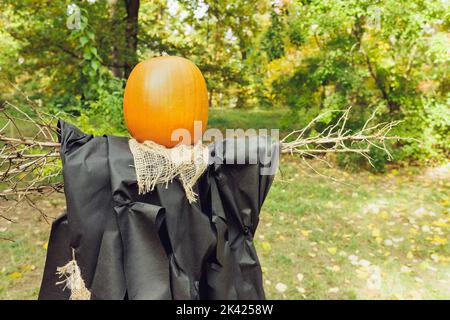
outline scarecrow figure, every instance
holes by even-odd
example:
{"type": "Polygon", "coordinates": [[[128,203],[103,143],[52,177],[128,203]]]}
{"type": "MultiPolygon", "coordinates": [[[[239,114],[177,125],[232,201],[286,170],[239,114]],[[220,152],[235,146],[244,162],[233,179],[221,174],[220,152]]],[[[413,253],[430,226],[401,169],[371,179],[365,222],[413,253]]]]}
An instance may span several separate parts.
{"type": "Polygon", "coordinates": [[[205,147],[200,140],[180,144],[170,139],[173,131],[180,128],[189,134],[194,135],[194,121],[206,124],[208,108],[205,82],[199,70],[188,60],[176,57],[160,57],[137,65],[127,82],[124,100],[124,116],[133,139],[112,136],[96,137],[85,134],[73,126],[61,121],[59,127],[67,212],[53,223],[49,244],[47,260],[39,299],[264,299],[261,268],[252,240],[258,223],[259,212],[274,176],[261,173],[262,168],[277,162],[278,146],[266,137],[245,137],[228,140],[220,140],[205,147]],[[237,158],[246,157],[244,164],[237,164],[237,158]]]}
{"type": "Polygon", "coordinates": [[[44,141],[23,136],[19,138],[3,135],[8,125],[16,125],[6,108],[1,110],[8,123],[0,131],[2,146],[0,168],[8,167],[0,175],[2,181],[11,187],[0,192],[1,197],[35,204],[29,194],[64,190],[68,210],[52,223],[45,268],[39,295],[39,299],[265,299],[261,268],[253,241],[258,224],[260,211],[274,178],[280,153],[299,155],[301,159],[331,152],[357,152],[367,157],[368,147],[375,144],[387,152],[385,141],[396,137],[386,137],[396,122],[368,126],[372,116],[359,132],[344,130],[349,109],[330,127],[315,136],[308,136],[315,119],[307,127],[295,131],[280,141],[266,136],[246,136],[218,139],[204,145],[202,140],[207,122],[208,102],[205,81],[199,69],[190,61],[177,57],[159,57],[137,64],[127,82],[124,99],[124,117],[132,138],[109,136],[93,136],[60,119],[56,128],[35,108],[35,119],[13,105],[8,105],[37,126],[44,141]],[[60,173],[42,170],[55,163],[59,157],[62,161],[63,184],[52,179],[60,173]],[[58,140],[53,142],[54,131],[58,140]]]}

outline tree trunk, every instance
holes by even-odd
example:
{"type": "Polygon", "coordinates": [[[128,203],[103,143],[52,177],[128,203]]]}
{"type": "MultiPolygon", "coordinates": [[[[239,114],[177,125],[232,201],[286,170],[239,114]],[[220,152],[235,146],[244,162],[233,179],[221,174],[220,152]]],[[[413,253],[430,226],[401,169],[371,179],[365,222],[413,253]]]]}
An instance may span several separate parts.
{"type": "Polygon", "coordinates": [[[209,92],[208,103],[209,108],[212,108],[213,106],[213,97],[214,91],[212,88],[209,92]]]}
{"type": "Polygon", "coordinates": [[[397,102],[392,99],[390,94],[388,90],[390,88],[388,84],[383,82],[379,75],[368,54],[362,46],[362,38],[365,30],[364,29],[366,18],[365,16],[357,17],[352,31],[353,35],[356,39],[359,51],[363,54],[370,75],[375,83],[376,86],[380,92],[383,99],[386,101],[388,108],[390,114],[396,113],[400,110],[400,106],[397,102]]]}
{"type": "Polygon", "coordinates": [[[138,61],[137,55],[138,35],[138,16],[140,4],[140,0],[124,0],[127,14],[126,19],[125,35],[126,39],[125,61],[124,72],[124,76],[126,79],[130,75],[131,71],[138,61]]]}
{"type": "Polygon", "coordinates": [[[243,63],[244,68],[241,72],[241,73],[244,77],[244,83],[238,83],[239,88],[237,92],[237,100],[236,105],[235,107],[240,109],[246,107],[246,100],[244,91],[243,87],[244,85],[246,86],[247,84],[245,80],[246,80],[246,67],[245,62],[247,58],[246,44],[242,41],[242,37],[240,40],[240,46],[241,60],[243,63]]]}
{"type": "MultiPolygon", "coordinates": [[[[114,76],[118,78],[122,78],[124,73],[123,67],[120,54],[120,50],[116,44],[115,42],[111,48],[112,62],[111,70],[114,76]]],[[[118,17],[117,6],[117,0],[113,0],[108,2],[110,5],[110,19],[112,26],[112,30],[116,30],[112,32],[114,32],[118,31],[117,30],[116,25],[117,19],[121,19],[118,17]]]]}

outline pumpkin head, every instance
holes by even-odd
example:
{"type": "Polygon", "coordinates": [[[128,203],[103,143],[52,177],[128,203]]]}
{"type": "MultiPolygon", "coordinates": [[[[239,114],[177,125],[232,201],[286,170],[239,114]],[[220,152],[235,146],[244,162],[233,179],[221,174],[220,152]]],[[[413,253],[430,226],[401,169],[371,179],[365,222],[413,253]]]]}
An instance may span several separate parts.
{"type": "Polygon", "coordinates": [[[195,64],[185,58],[170,56],[163,56],[141,62],[133,69],[127,81],[124,96],[124,116],[126,125],[131,135],[139,142],[150,140],[167,147],[172,147],[180,142],[171,140],[172,132],[177,129],[186,129],[191,135],[191,143],[197,142],[201,135],[194,136],[194,121],[200,121],[202,125],[202,135],[206,126],[208,115],[208,105],[207,90],[204,78],[195,64]]]}

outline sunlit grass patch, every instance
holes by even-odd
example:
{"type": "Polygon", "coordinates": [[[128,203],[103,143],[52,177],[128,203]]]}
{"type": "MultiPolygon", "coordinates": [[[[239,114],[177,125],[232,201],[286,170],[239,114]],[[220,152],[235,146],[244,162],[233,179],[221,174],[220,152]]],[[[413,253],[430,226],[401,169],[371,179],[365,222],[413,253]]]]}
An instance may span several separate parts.
{"type": "MultiPolygon", "coordinates": [[[[3,219],[0,219],[0,256],[0,299],[36,299],[39,291],[47,248],[47,243],[50,229],[50,225],[40,216],[40,213],[20,204],[9,217],[15,222],[10,222],[3,219]]],[[[61,195],[51,200],[40,201],[39,204],[42,210],[51,217],[56,216],[62,212],[64,206],[61,195]]]]}
{"type": "Polygon", "coordinates": [[[402,299],[450,298],[449,204],[448,197],[450,187],[446,174],[430,179],[424,170],[410,174],[409,169],[396,170],[386,175],[375,175],[365,172],[350,175],[342,171],[320,168],[323,173],[341,179],[345,183],[337,183],[326,177],[310,176],[295,161],[284,159],[282,168],[285,174],[278,175],[261,214],[261,224],[255,237],[264,270],[267,296],[271,298],[296,299],[402,299]]]}

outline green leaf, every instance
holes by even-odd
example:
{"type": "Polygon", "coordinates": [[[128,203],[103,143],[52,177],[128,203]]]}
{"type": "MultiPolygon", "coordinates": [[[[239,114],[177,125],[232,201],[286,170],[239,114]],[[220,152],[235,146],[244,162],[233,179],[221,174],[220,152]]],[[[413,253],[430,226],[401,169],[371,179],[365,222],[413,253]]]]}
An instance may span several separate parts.
{"type": "Polygon", "coordinates": [[[98,61],[94,60],[91,61],[91,66],[93,70],[97,71],[98,70],[100,65],[98,61]]]}
{"type": "Polygon", "coordinates": [[[89,39],[85,36],[81,36],[79,40],[82,47],[84,47],[87,42],[88,44],[89,39]]]}
{"type": "Polygon", "coordinates": [[[85,60],[91,60],[92,58],[92,54],[89,52],[84,52],[83,57],[85,60]]]}

